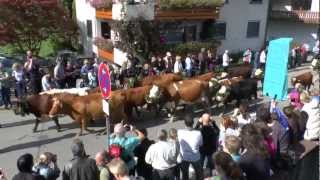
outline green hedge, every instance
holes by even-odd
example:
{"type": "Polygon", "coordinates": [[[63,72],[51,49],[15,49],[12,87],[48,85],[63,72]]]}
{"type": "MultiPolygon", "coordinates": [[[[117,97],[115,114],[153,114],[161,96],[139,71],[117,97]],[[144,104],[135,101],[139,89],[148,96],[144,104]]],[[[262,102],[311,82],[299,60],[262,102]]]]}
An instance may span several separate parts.
{"type": "Polygon", "coordinates": [[[168,51],[184,56],[188,54],[186,53],[199,53],[202,47],[203,48],[212,50],[216,49],[217,45],[216,43],[212,42],[188,42],[188,43],[170,44],[164,45],[163,50],[162,48],[161,53],[164,53],[168,51]]]}
{"type": "Polygon", "coordinates": [[[183,9],[202,8],[210,8],[222,6],[225,1],[223,0],[160,0],[159,5],[160,9],[166,10],[171,9],[175,9],[173,10],[179,9],[183,9]]]}

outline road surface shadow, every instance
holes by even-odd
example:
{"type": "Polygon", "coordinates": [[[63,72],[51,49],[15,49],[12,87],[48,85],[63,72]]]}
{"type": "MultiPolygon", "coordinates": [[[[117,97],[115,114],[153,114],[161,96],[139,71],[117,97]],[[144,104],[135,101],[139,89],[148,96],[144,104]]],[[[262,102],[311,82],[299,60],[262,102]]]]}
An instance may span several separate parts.
{"type": "Polygon", "coordinates": [[[50,139],[38,140],[30,142],[14,145],[1,149],[0,150],[0,154],[25,149],[36,147],[52,143],[59,141],[63,139],[67,139],[75,137],[76,133],[72,133],[64,135],[63,136],[50,139]]]}
{"type": "Polygon", "coordinates": [[[28,120],[15,122],[3,124],[1,124],[2,127],[0,129],[4,128],[8,128],[12,127],[21,126],[32,124],[36,123],[35,122],[35,119],[30,119],[28,120]]]}

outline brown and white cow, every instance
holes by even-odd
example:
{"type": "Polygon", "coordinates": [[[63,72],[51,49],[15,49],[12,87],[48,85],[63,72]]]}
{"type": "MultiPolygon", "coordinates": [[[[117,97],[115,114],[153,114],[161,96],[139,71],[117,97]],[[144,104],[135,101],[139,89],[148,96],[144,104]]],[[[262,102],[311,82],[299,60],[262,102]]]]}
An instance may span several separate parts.
{"type": "Polygon", "coordinates": [[[165,102],[169,102],[173,103],[173,107],[170,110],[169,116],[173,113],[176,108],[178,104],[190,105],[199,102],[205,103],[204,104],[205,109],[210,107],[210,100],[211,98],[209,90],[209,82],[194,79],[190,79],[188,80],[184,80],[176,82],[172,82],[163,87],[160,87],[156,85],[153,86],[150,92],[149,97],[154,97],[156,93],[157,95],[161,94],[161,99],[165,100],[165,102]]]}

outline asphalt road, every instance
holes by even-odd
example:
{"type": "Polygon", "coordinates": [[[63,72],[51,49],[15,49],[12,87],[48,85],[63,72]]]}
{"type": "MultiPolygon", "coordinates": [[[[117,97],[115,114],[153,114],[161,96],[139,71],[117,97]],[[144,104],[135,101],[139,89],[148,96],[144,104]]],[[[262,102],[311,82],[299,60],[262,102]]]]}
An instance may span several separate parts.
{"type": "MultiPolygon", "coordinates": [[[[62,170],[65,163],[72,158],[70,147],[72,141],[79,129],[77,124],[73,123],[69,117],[65,117],[60,119],[63,131],[58,133],[53,122],[40,123],[38,130],[41,132],[32,133],[32,129],[34,125],[34,117],[30,116],[22,117],[14,115],[12,111],[0,109],[0,122],[4,128],[0,128],[0,168],[3,168],[10,179],[17,172],[16,163],[17,158],[24,153],[30,153],[37,157],[39,153],[48,151],[58,154],[58,164],[62,170]]],[[[168,122],[168,120],[162,113],[162,117],[155,117],[155,115],[148,113],[142,113],[141,121],[140,120],[134,124],[139,128],[147,128],[150,138],[155,139],[158,129],[178,128],[176,129],[183,128],[183,123],[182,118],[186,111],[179,111],[176,120],[172,123],[168,122]]],[[[87,154],[94,158],[95,153],[106,148],[106,135],[99,136],[92,134],[88,134],[79,138],[84,142],[87,154]]],[[[289,72],[289,76],[301,73],[310,70],[309,66],[304,66],[289,72]]],[[[102,121],[95,124],[91,127],[97,130],[103,128],[104,122],[102,121]]],[[[253,103],[261,103],[270,99],[265,97],[253,103]]],[[[214,109],[214,115],[216,116],[222,112],[218,109],[214,109]]],[[[200,110],[196,112],[196,117],[199,117],[202,112],[200,110]]],[[[319,87],[318,82],[314,87],[319,87]]],[[[281,103],[282,106],[285,103],[281,103]]]]}

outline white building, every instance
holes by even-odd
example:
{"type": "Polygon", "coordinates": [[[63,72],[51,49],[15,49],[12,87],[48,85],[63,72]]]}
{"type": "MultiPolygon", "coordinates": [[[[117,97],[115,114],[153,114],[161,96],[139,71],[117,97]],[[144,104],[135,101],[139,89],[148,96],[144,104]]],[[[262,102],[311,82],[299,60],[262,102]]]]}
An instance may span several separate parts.
{"type": "Polygon", "coordinates": [[[268,15],[269,0],[226,0],[220,11],[219,19],[216,26],[219,37],[221,41],[221,45],[218,50],[218,53],[222,53],[226,49],[232,52],[238,52],[248,48],[255,50],[260,50],[264,44],[266,36],[266,30],[268,15]]]}
{"type": "Polygon", "coordinates": [[[290,37],[294,38],[293,43],[301,44],[308,43],[311,47],[314,46],[315,41],[318,37],[320,33],[320,19],[319,0],[272,0],[271,5],[271,9],[268,27],[267,36],[268,40],[275,39],[281,37],[290,37]]]}
{"type": "Polygon", "coordinates": [[[84,46],[84,51],[87,55],[91,55],[92,51],[102,58],[113,62],[121,66],[127,59],[127,54],[116,48],[111,50],[101,49],[94,45],[93,41],[95,37],[102,37],[105,39],[111,39],[114,43],[118,39],[113,35],[115,34],[109,25],[110,22],[123,19],[130,20],[131,18],[142,17],[146,20],[156,20],[160,22],[160,32],[168,43],[186,42],[202,40],[205,38],[210,38],[206,32],[212,27],[213,23],[218,16],[219,11],[219,7],[213,7],[205,9],[196,9],[198,8],[177,10],[163,9],[159,8],[160,0],[143,2],[131,4],[115,2],[108,8],[95,8],[90,4],[90,0],[76,0],[76,11],[77,21],[80,28],[80,43],[84,46]]]}

